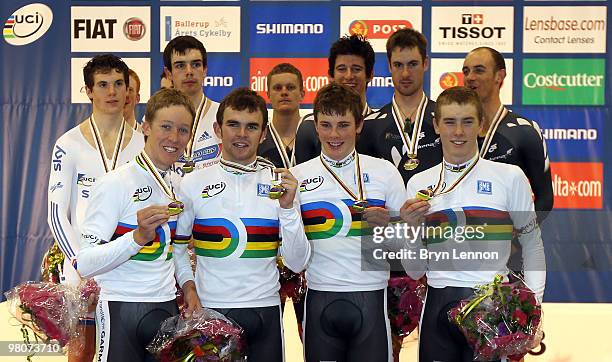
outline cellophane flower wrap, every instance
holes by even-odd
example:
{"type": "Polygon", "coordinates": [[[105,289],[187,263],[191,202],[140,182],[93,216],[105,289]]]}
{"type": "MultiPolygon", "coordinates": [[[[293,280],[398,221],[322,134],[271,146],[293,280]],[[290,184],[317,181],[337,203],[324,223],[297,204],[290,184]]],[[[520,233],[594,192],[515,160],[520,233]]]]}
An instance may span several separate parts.
{"type": "Polygon", "coordinates": [[[421,280],[415,280],[406,276],[401,277],[393,277],[389,279],[387,296],[388,308],[388,314],[390,319],[391,331],[394,336],[404,337],[408,335],[417,327],[423,306],[423,302],[426,290],[426,287],[421,280]]]}
{"type": "Polygon", "coordinates": [[[189,318],[180,315],[168,318],[162,324],[157,334],[147,347],[148,351],[155,355],[160,362],[180,362],[241,361],[244,357],[244,345],[241,339],[242,333],[242,328],[222,314],[207,308],[197,309],[189,318]]]}
{"type": "Polygon", "coordinates": [[[45,282],[56,283],[60,283],[60,277],[62,273],[64,258],[65,258],[57,243],[53,243],[53,244],[47,251],[44,255],[41,264],[41,281],[45,282]]]}
{"type": "Polygon", "coordinates": [[[7,299],[9,312],[14,316],[24,325],[28,327],[40,338],[45,342],[56,341],[64,348],[70,341],[81,336],[77,327],[79,319],[86,316],[89,302],[99,291],[97,285],[93,281],[82,284],[77,288],[62,284],[47,282],[26,282],[4,293],[7,299]]]}
{"type": "Polygon", "coordinates": [[[504,358],[519,360],[529,351],[537,346],[542,339],[542,314],[541,305],[537,302],[534,292],[520,279],[512,283],[502,282],[503,277],[498,275],[493,282],[479,287],[472,299],[463,300],[448,312],[449,320],[457,325],[462,332],[473,349],[475,361],[489,361],[504,358]]]}
{"type": "Polygon", "coordinates": [[[296,273],[291,270],[286,266],[284,264],[282,257],[277,257],[277,265],[279,272],[279,276],[280,288],[279,292],[282,300],[290,297],[295,302],[299,302],[304,296],[306,292],[306,282],[304,272],[296,273]]]}

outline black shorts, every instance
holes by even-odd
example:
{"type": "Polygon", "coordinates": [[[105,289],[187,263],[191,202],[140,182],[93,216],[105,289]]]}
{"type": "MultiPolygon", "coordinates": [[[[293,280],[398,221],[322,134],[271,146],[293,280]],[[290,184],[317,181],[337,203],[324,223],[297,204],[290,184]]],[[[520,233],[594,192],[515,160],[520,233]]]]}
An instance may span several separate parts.
{"type": "Polygon", "coordinates": [[[308,362],[328,361],[345,362],[353,361],[357,362],[366,361],[384,362],[392,360],[391,343],[389,321],[387,315],[386,289],[373,291],[353,292],[328,292],[309,289],[306,296],[304,331],[305,359],[308,362]]]}
{"type": "Polygon", "coordinates": [[[281,310],[280,306],[272,306],[268,307],[238,308],[212,308],[239,324],[244,330],[243,335],[246,341],[246,351],[249,362],[284,362],[284,346],[282,324],[281,310]]]}
{"type": "Polygon", "coordinates": [[[120,302],[99,300],[96,310],[96,352],[95,361],[100,362],[106,361],[123,362],[156,361],[153,355],[146,350],[146,346],[156,335],[162,322],[168,318],[178,314],[178,308],[175,300],[164,302],[120,302]]]}
{"type": "Polygon", "coordinates": [[[468,344],[464,336],[457,326],[448,320],[448,311],[454,307],[462,300],[470,297],[474,295],[474,289],[463,287],[456,287],[434,288],[429,285],[427,293],[425,304],[419,332],[419,362],[464,362],[473,361],[473,350],[468,344]]]}

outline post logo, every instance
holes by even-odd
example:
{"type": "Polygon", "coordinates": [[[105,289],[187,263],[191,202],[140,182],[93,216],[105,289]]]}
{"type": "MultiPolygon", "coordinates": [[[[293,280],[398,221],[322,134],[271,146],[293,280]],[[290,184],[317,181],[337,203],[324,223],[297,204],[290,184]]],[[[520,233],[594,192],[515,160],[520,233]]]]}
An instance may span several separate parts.
{"type": "Polygon", "coordinates": [[[123,26],[123,32],[127,39],[133,41],[137,41],[143,38],[146,32],[146,28],[144,22],[140,19],[136,17],[133,17],[126,20],[123,26]]]}
{"type": "Polygon", "coordinates": [[[444,90],[453,87],[460,86],[464,86],[464,76],[462,72],[445,72],[440,76],[439,83],[440,87],[444,90]]]}
{"type": "Polygon", "coordinates": [[[530,105],[604,105],[605,79],[605,59],[524,59],[523,64],[523,104],[530,105]]]}
{"type": "Polygon", "coordinates": [[[406,20],[354,20],[349,26],[349,34],[354,35],[354,34],[361,35],[370,39],[386,39],[397,30],[407,28],[411,29],[413,26],[411,22],[406,20]]]}
{"type": "Polygon", "coordinates": [[[603,204],[603,163],[590,163],[552,162],[551,168],[554,198],[554,209],[601,209],[603,204]]]}
{"type": "Polygon", "coordinates": [[[12,45],[19,46],[29,44],[41,38],[48,30],[52,24],[53,16],[52,10],[46,5],[39,3],[34,3],[22,7],[13,12],[7,19],[4,24],[3,33],[4,38],[7,43],[12,45]]]}

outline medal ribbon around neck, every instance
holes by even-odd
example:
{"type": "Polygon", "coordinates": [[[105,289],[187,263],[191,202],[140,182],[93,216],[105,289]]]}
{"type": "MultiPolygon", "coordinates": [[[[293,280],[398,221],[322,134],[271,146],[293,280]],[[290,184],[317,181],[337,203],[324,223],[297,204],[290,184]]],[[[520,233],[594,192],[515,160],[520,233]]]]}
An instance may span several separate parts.
{"type": "MultiPolygon", "coordinates": [[[[282,141],[282,137],[280,135],[276,130],[272,121],[270,121],[269,124],[270,133],[273,141],[282,160],[284,168],[289,168],[295,165],[295,145],[291,157],[290,159],[286,151],[286,147],[282,141]]],[[[297,133],[297,127],[296,130],[297,133]]],[[[299,123],[298,126],[299,128],[299,123]]]]}
{"type": "Polygon", "coordinates": [[[223,168],[230,172],[235,173],[241,174],[248,173],[253,173],[258,171],[260,166],[263,168],[268,168],[273,169],[275,166],[269,161],[263,158],[264,157],[257,156],[252,166],[247,165],[243,165],[238,163],[221,158],[219,162],[223,168]]]}
{"type": "Polygon", "coordinates": [[[444,180],[445,166],[443,161],[441,165],[441,169],[438,182],[433,190],[433,197],[449,193],[453,191],[468,175],[474,168],[480,158],[478,155],[466,168],[462,175],[447,189],[443,191],[439,192],[439,190],[444,184],[444,180]]]}
{"type": "Polygon", "coordinates": [[[92,133],[97,150],[101,157],[105,172],[108,172],[115,169],[118,161],[119,155],[125,134],[125,121],[126,120],[122,119],[121,124],[119,131],[117,135],[114,149],[112,157],[110,161],[110,166],[106,156],[106,152],[100,134],[100,132],[95,122],[93,113],[89,118],[90,129],[92,133]]]}
{"type": "Polygon", "coordinates": [[[173,188],[167,184],[156,167],[145,152],[141,151],[139,155],[136,157],[136,161],[143,166],[148,173],[153,177],[156,183],[165,195],[173,202],[179,202],[176,198],[173,188]]]}
{"type": "Polygon", "coordinates": [[[502,119],[507,115],[508,111],[502,103],[498,109],[494,117],[485,137],[483,144],[480,150],[480,157],[486,158],[484,157],[488,152],[489,147],[492,141],[494,135],[502,119]]]}
{"type": "Polygon", "coordinates": [[[406,119],[403,115],[403,113],[397,104],[394,96],[392,99],[392,109],[395,123],[410,158],[414,158],[417,157],[419,136],[423,120],[428,99],[424,93],[415,112],[416,116],[414,123],[413,131],[409,142],[408,135],[405,131],[405,124],[406,119]]]}
{"type": "Polygon", "coordinates": [[[195,142],[195,137],[198,126],[201,118],[202,118],[207,114],[209,110],[211,105],[211,101],[204,95],[198,107],[198,109],[193,122],[191,136],[189,141],[185,150],[185,158],[187,161],[191,161],[193,150],[193,146],[195,142]]]}
{"type": "Polygon", "coordinates": [[[356,151],[353,151],[355,158],[355,177],[357,181],[358,191],[358,195],[355,194],[338,175],[336,175],[327,163],[323,158],[322,153],[319,158],[322,164],[332,177],[345,192],[357,203],[365,201],[364,193],[365,189],[362,176],[359,155],[356,151]]]}

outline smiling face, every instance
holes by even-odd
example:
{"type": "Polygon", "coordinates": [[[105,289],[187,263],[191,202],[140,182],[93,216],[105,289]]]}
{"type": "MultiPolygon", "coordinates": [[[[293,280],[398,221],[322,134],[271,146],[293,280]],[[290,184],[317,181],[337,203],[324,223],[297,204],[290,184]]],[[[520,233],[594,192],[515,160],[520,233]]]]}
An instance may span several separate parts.
{"type": "Polygon", "coordinates": [[[216,134],[222,141],[222,156],[225,160],[238,163],[243,165],[247,165],[255,161],[259,144],[264,140],[265,134],[265,130],[263,126],[263,116],[259,110],[255,112],[250,112],[246,109],[240,111],[236,110],[231,107],[226,107],[223,112],[223,118],[221,126],[217,121],[213,125],[216,134]]]}
{"type": "Polygon", "coordinates": [[[495,97],[499,99],[499,92],[506,74],[506,69],[501,69],[497,70],[492,56],[490,52],[484,49],[480,49],[470,52],[465,58],[462,69],[464,76],[464,80],[465,86],[475,91],[483,103],[487,103],[495,97]]]}
{"type": "Polygon", "coordinates": [[[392,78],[394,86],[396,92],[403,96],[411,96],[422,92],[424,72],[429,68],[428,59],[423,60],[421,55],[417,47],[407,48],[401,48],[397,47],[393,49],[389,62],[389,68],[392,78]]]}
{"type": "Polygon", "coordinates": [[[338,55],[336,59],[334,67],[333,80],[334,82],[345,85],[355,90],[359,94],[364,98],[366,93],[367,83],[372,79],[367,77],[365,63],[364,59],[360,56],[356,55],[338,55]]]}
{"type": "Polygon", "coordinates": [[[477,137],[482,128],[482,122],[479,121],[477,107],[473,104],[465,104],[452,103],[440,106],[440,119],[434,119],[434,128],[437,134],[439,134],[442,146],[444,159],[453,164],[459,164],[464,163],[471,159],[478,151],[477,137]]]}
{"type": "Polygon", "coordinates": [[[127,89],[124,74],[115,69],[114,69],[107,73],[97,72],[93,74],[93,87],[86,89],[87,96],[93,101],[94,112],[111,115],[121,114],[126,101],[126,95],[127,89]]]}
{"type": "Polygon", "coordinates": [[[145,145],[145,151],[156,167],[162,170],[167,170],[184,153],[186,146],[190,139],[193,117],[186,107],[181,105],[172,105],[168,107],[158,109],[155,113],[152,120],[146,119],[142,126],[143,133],[147,138],[145,145]]]}
{"type": "Polygon", "coordinates": [[[347,112],[343,115],[330,115],[318,113],[315,127],[318,134],[321,145],[322,151],[325,155],[334,160],[339,161],[348,156],[355,148],[356,136],[361,130],[363,122],[356,126],[356,122],[352,113],[347,112]]]}

